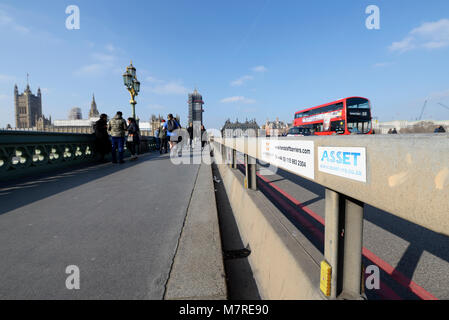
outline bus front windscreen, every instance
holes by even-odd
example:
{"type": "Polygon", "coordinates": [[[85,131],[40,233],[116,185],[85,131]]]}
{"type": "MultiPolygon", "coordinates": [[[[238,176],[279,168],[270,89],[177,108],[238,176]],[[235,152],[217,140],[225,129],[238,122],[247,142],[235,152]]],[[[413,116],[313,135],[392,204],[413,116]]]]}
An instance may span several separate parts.
{"type": "Polygon", "coordinates": [[[367,99],[359,98],[351,98],[346,100],[347,112],[347,128],[350,133],[363,134],[369,133],[371,130],[371,119],[370,104],[367,99]]]}

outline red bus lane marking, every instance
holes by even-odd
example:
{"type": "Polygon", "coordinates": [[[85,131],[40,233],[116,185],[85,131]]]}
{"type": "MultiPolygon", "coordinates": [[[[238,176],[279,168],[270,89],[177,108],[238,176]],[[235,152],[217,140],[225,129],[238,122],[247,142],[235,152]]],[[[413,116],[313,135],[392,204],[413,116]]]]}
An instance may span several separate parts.
{"type": "Polygon", "coordinates": [[[362,254],[367,258],[377,265],[388,274],[397,282],[412,292],[419,297],[424,300],[438,300],[437,298],[423,288],[407,277],[383,260],[367,249],[367,248],[363,247],[362,254]]]}
{"type": "MultiPolygon", "coordinates": [[[[364,247],[363,246],[362,254],[367,258],[377,265],[388,274],[401,285],[408,289],[423,300],[438,300],[437,298],[420,286],[397,270],[389,264],[364,247]]],[[[305,212],[313,218],[319,222],[324,225],[324,219],[320,216],[305,206],[300,202],[285,191],[277,186],[261,175],[257,174],[263,181],[275,189],[288,199],[293,203],[298,206],[305,212]]]]}
{"type": "MultiPolygon", "coordinates": [[[[363,247],[362,254],[368,259],[377,265],[397,282],[423,300],[438,300],[436,297],[397,270],[365,247],[363,247]]],[[[325,222],[323,218],[282,189],[260,174],[256,174],[260,179],[278,192],[313,218],[324,226],[325,222]]],[[[312,233],[322,241],[323,238],[320,234],[323,233],[307,221],[303,224],[308,228],[311,228],[312,233]]],[[[390,291],[388,295],[392,294],[401,299],[389,288],[384,283],[385,292],[390,291]]],[[[297,212],[291,215],[296,218],[300,217],[297,212]]],[[[283,203],[283,207],[286,208],[286,203],[277,197],[283,203]]],[[[302,223],[305,219],[301,217],[299,222],[302,223]]],[[[286,209],[290,212],[293,210],[286,209]]],[[[244,168],[244,164],[240,165],[244,168]]]]}
{"type": "MultiPolygon", "coordinates": [[[[316,238],[322,242],[324,241],[323,239],[324,235],[322,231],[319,230],[315,227],[302,216],[297,210],[287,203],[265,184],[261,184],[262,187],[285,209],[287,210],[290,215],[294,217],[297,221],[308,229],[316,238]]],[[[381,280],[380,283],[381,290],[374,292],[377,294],[383,299],[394,300],[402,300],[402,298],[398,295],[387,285],[381,280]]]]}

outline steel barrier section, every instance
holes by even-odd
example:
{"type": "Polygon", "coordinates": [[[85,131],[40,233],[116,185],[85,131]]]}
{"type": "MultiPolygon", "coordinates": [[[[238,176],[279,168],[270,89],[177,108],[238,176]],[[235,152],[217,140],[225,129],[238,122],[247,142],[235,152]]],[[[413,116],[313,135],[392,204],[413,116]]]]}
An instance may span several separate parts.
{"type": "MultiPolygon", "coordinates": [[[[286,141],[314,141],[314,179],[303,177],[334,191],[375,207],[436,232],[449,236],[449,134],[419,134],[417,135],[369,135],[310,137],[255,138],[239,138],[233,139],[213,138],[215,142],[255,158],[261,161],[261,154],[260,143],[262,139],[286,141]],[[318,171],[318,147],[357,147],[366,149],[366,183],[352,180],[318,171]]],[[[300,175],[292,171],[285,170],[295,174],[300,175]]]]}
{"type": "MultiPolygon", "coordinates": [[[[323,294],[332,299],[363,299],[362,273],[363,219],[364,204],[368,204],[441,234],[449,235],[449,135],[415,135],[369,136],[355,135],[349,136],[266,138],[214,138],[212,142],[222,162],[229,164],[232,169],[236,169],[236,151],[244,154],[246,170],[245,185],[253,178],[252,171],[256,171],[247,159],[253,158],[271,163],[281,162],[282,169],[326,187],[324,258],[330,268],[331,277],[320,279],[323,283],[319,287],[328,288],[323,294]],[[350,164],[350,156],[354,157],[353,163],[359,171],[347,170],[342,166],[350,164]],[[311,148],[313,141],[313,153],[311,148]]],[[[256,181],[250,188],[257,191],[256,181]]]]}

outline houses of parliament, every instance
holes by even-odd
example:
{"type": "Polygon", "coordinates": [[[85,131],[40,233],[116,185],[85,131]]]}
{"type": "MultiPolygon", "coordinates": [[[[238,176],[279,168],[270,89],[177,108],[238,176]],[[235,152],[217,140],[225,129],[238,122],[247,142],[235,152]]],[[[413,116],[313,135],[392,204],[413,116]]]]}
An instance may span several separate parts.
{"type": "MultiPolygon", "coordinates": [[[[50,115],[47,119],[42,112],[42,94],[39,87],[35,96],[32,92],[28,83],[25,91],[19,95],[19,90],[16,84],[14,90],[15,129],[22,130],[27,130],[49,132],[72,133],[79,133],[88,134],[93,133],[93,128],[94,124],[99,118],[100,114],[98,110],[94,95],[93,94],[88,119],[83,119],[82,110],[77,107],[72,108],[68,114],[68,118],[64,120],[52,120],[50,115]]],[[[154,135],[156,130],[160,127],[162,116],[158,116],[152,115],[149,122],[140,121],[141,135],[154,135]]],[[[190,100],[190,115],[195,115],[192,111],[192,104],[190,100]]],[[[180,121],[179,114],[175,116],[180,121]]],[[[8,125],[11,130],[12,128],[8,125]]]]}
{"type": "Polygon", "coordinates": [[[38,88],[37,95],[34,95],[31,90],[28,83],[25,91],[20,95],[16,84],[14,90],[15,117],[16,127],[20,129],[47,126],[51,124],[51,118],[49,119],[45,118],[42,113],[42,97],[40,88],[38,88]]]}

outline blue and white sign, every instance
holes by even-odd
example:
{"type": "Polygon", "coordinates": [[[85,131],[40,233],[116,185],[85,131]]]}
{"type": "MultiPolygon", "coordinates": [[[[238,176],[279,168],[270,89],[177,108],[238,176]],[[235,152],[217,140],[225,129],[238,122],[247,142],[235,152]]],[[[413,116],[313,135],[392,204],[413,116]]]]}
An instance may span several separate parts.
{"type": "Polygon", "coordinates": [[[319,171],[338,176],[366,183],[366,148],[348,147],[318,147],[318,167],[319,171]]]}

